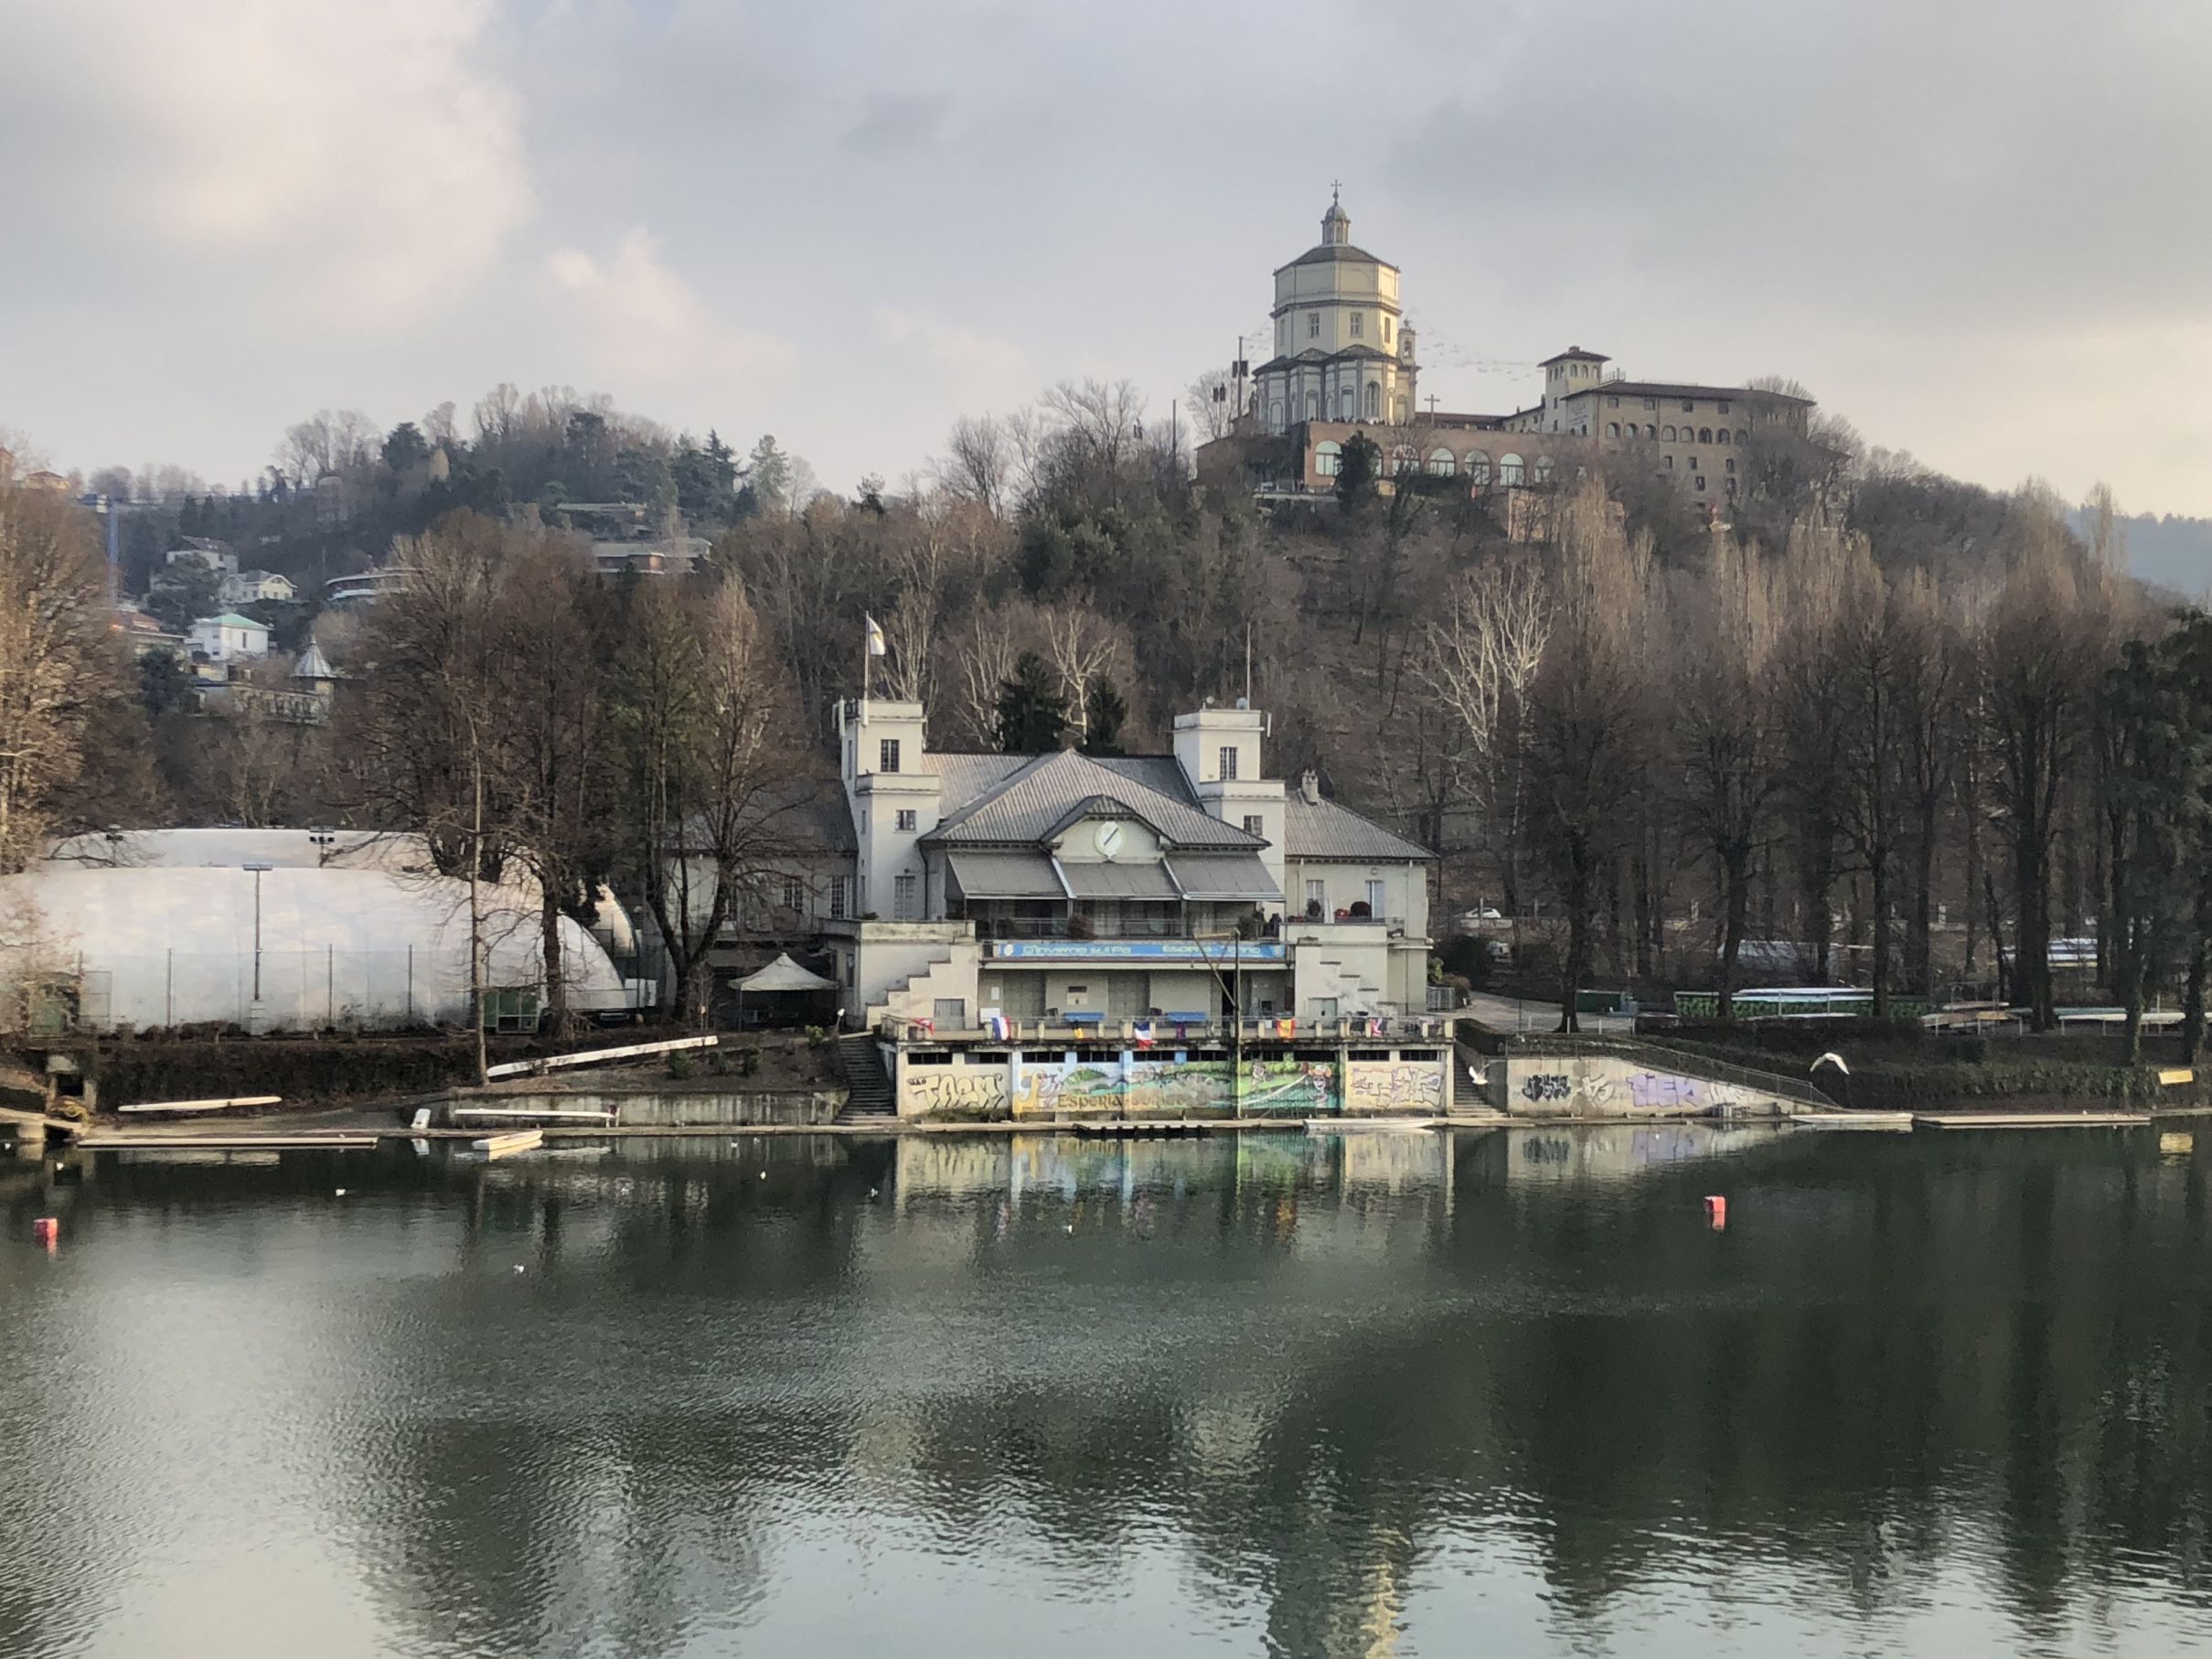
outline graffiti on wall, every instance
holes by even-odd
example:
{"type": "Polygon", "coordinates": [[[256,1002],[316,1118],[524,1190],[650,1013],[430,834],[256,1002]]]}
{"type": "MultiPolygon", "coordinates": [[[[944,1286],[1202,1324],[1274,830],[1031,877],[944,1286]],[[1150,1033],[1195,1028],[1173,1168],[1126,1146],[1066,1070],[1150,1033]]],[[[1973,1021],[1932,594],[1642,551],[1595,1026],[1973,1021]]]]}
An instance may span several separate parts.
{"type": "Polygon", "coordinates": [[[1302,1116],[1333,1114],[1340,1108],[1333,1062],[1254,1058],[1244,1062],[1238,1101],[1243,1114],[1252,1116],[1277,1114],[1302,1116]]]}
{"type": "Polygon", "coordinates": [[[1630,1076],[1628,1083],[1630,1098],[1635,1109],[1661,1111],[1711,1111],[1728,1107],[1757,1104],[1757,1097],[1739,1086],[1665,1074],[1646,1072],[1630,1076]]]}
{"type": "Polygon", "coordinates": [[[1567,1074],[1531,1074],[1523,1080],[1520,1092],[1525,1099],[1533,1103],[1567,1100],[1573,1093],[1572,1080],[1567,1074]]]}
{"type": "Polygon", "coordinates": [[[1439,1115],[1444,1108],[1444,1077],[1438,1062],[1355,1062],[1349,1063],[1345,1110],[1352,1114],[1407,1114],[1439,1115]]]}
{"type": "Polygon", "coordinates": [[[967,1118],[1002,1117],[1008,1112],[1009,1101],[1005,1074],[997,1067],[905,1069],[902,1107],[908,1114],[967,1118]]]}

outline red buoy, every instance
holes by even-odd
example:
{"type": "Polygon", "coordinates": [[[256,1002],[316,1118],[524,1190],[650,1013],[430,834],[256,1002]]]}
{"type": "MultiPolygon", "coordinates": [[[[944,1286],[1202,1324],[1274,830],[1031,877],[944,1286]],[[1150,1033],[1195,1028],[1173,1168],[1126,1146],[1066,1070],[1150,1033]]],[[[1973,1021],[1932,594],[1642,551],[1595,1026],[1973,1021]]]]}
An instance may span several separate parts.
{"type": "Polygon", "coordinates": [[[1727,1217],[1727,1201],[1725,1196],[1708,1195],[1704,1200],[1704,1212],[1710,1226],[1715,1231],[1725,1230],[1727,1217]]]}
{"type": "Polygon", "coordinates": [[[34,1242],[43,1245],[51,1249],[59,1244],[59,1219],[48,1217],[35,1220],[33,1227],[34,1242]]]}

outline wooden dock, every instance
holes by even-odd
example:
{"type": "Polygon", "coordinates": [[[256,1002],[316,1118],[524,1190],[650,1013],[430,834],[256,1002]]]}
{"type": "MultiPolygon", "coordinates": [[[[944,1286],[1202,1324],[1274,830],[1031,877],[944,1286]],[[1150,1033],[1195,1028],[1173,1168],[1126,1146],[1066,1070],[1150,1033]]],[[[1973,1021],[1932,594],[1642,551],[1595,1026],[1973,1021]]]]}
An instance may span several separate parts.
{"type": "Polygon", "coordinates": [[[240,1108],[272,1106],[282,1104],[282,1097],[272,1095],[223,1098],[150,1102],[124,1104],[117,1108],[120,1114],[129,1115],[160,1113],[201,1114],[240,1108]]]}
{"type": "Polygon", "coordinates": [[[1957,1112],[1912,1114],[1915,1126],[1945,1129],[2001,1129],[2110,1128],[2146,1128],[2153,1120],[2148,1112],[1957,1112]]]}
{"type": "Polygon", "coordinates": [[[473,1144],[476,1151],[493,1160],[517,1153],[538,1150],[542,1147],[544,1140],[543,1130],[536,1129],[528,1129],[497,1134],[476,1140],[473,1144]]]}

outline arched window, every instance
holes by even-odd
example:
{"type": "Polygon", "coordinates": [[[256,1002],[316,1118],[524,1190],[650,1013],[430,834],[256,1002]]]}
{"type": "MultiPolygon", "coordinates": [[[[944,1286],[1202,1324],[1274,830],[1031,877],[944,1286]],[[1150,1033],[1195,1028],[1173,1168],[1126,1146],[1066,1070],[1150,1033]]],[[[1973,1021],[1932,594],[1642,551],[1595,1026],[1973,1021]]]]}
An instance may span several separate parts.
{"type": "Polygon", "coordinates": [[[1522,455],[1509,452],[1499,459],[1498,482],[1504,486],[1521,486],[1524,480],[1524,465],[1522,455]]]}
{"type": "Polygon", "coordinates": [[[1748,442],[1747,429],[1737,429],[1736,433],[1736,441],[1739,444],[1748,442]]]}
{"type": "Polygon", "coordinates": [[[1341,446],[1333,441],[1323,441],[1314,446],[1314,469],[1317,475],[1324,477],[1339,476],[1341,461],[1341,446]]]}
{"type": "Polygon", "coordinates": [[[1309,421],[1319,421],[1321,417],[1321,394],[1317,391],[1310,391],[1306,394],[1306,418],[1309,421]]]}
{"type": "Polygon", "coordinates": [[[1550,485],[1554,480],[1554,461],[1549,455],[1540,455],[1535,460],[1533,472],[1533,482],[1537,485],[1550,485]]]}
{"type": "Polygon", "coordinates": [[[1393,451],[1391,458],[1391,471],[1394,476],[1411,474],[1419,468],[1419,455],[1411,446],[1400,445],[1393,451]]]}
{"type": "Polygon", "coordinates": [[[1469,451],[1466,458],[1466,468],[1472,484],[1477,487],[1485,487],[1491,482],[1491,459],[1486,452],[1478,449],[1469,451]]]}
{"type": "Polygon", "coordinates": [[[1456,470],[1455,457],[1448,448],[1439,447],[1430,451],[1427,465],[1428,472],[1433,475],[1446,476],[1453,476],[1456,470]]]}
{"type": "Polygon", "coordinates": [[[1655,440],[1658,435],[1658,429],[1656,424],[1647,423],[1644,428],[1644,434],[1647,440],[1655,440]]]}
{"type": "Polygon", "coordinates": [[[1608,438],[1618,440],[1621,435],[1621,429],[1619,422],[1612,422],[1608,423],[1608,438]]]}
{"type": "Polygon", "coordinates": [[[1725,427],[1717,430],[1716,437],[1719,444],[1725,446],[1731,442],[1731,436],[1729,430],[1725,427]]]}
{"type": "Polygon", "coordinates": [[[1381,413],[1381,391],[1379,382],[1372,380],[1365,385],[1365,417],[1371,422],[1379,420],[1381,413]]]}
{"type": "Polygon", "coordinates": [[[1661,435],[1664,441],[1674,441],[1676,434],[1676,431],[1673,425],[1670,424],[1663,427],[1661,435]]]}
{"type": "Polygon", "coordinates": [[[1351,387],[1344,387],[1340,391],[1339,404],[1339,419],[1349,423],[1355,418],[1355,392],[1351,387]]]}
{"type": "Polygon", "coordinates": [[[1285,424],[1284,416],[1284,404],[1279,399],[1271,401],[1269,423],[1271,430],[1280,432],[1285,424]]]}
{"type": "Polygon", "coordinates": [[[1713,440],[1712,428],[1700,428],[1698,441],[1704,444],[1710,444],[1713,440]]]}

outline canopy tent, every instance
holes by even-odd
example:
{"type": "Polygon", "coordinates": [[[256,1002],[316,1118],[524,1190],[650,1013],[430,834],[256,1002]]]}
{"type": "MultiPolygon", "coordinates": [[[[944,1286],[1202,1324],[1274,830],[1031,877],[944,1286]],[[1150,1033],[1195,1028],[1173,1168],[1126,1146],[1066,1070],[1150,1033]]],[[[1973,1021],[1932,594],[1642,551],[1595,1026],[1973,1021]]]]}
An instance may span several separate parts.
{"type": "Polygon", "coordinates": [[[835,989],[833,980],[807,970],[794,961],[788,954],[779,954],[775,958],[760,969],[738,982],[737,990],[746,992],[796,992],[827,990],[835,989]]]}

